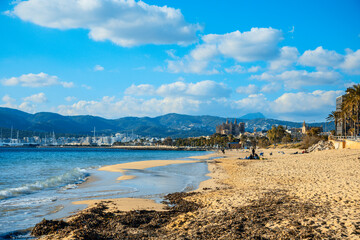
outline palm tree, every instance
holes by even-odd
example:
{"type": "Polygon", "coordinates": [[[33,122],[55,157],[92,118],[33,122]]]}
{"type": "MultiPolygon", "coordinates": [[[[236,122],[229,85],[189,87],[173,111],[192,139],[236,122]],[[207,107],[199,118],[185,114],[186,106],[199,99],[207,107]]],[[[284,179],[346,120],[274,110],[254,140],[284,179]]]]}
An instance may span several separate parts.
{"type": "Polygon", "coordinates": [[[343,99],[340,111],[331,112],[327,118],[327,120],[335,120],[335,127],[337,124],[341,120],[344,132],[346,136],[348,132],[352,133],[352,135],[359,135],[360,131],[359,121],[360,107],[360,83],[346,89],[346,93],[343,97],[343,99]],[[349,125],[352,131],[349,131],[349,125]]]}
{"type": "Polygon", "coordinates": [[[335,127],[335,131],[337,128],[340,117],[340,112],[336,111],[333,111],[328,115],[329,116],[325,119],[330,122],[334,121],[335,127]]]}
{"type": "Polygon", "coordinates": [[[357,135],[359,134],[359,114],[360,96],[360,84],[356,84],[351,87],[347,88],[346,92],[347,94],[346,100],[352,102],[348,104],[351,106],[352,106],[352,118],[354,122],[354,134],[357,135]]]}

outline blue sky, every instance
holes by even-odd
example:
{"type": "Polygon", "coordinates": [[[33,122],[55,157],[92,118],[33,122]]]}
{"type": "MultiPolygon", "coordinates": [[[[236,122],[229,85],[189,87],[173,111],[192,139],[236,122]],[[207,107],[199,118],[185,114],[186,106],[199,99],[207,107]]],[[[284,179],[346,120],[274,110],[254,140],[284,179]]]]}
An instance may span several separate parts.
{"type": "Polygon", "coordinates": [[[220,1],[216,0],[180,1],[78,0],[37,0],[19,1],[5,0],[0,3],[0,101],[0,106],[15,108],[28,112],[52,111],[65,115],[79,115],[88,114],[111,118],[130,116],[156,116],[172,112],[195,115],[214,115],[228,117],[238,117],[250,112],[261,112],[268,117],[287,120],[304,121],[322,121],[335,106],[335,100],[347,87],[360,82],[360,1],[349,1],[220,1]]]}

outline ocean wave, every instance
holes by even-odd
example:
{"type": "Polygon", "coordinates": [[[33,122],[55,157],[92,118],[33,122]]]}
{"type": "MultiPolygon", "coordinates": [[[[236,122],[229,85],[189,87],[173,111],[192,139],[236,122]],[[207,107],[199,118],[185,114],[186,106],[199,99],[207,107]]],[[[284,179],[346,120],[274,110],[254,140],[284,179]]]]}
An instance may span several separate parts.
{"type": "Polygon", "coordinates": [[[75,168],[61,175],[52,177],[47,179],[43,181],[38,181],[34,183],[26,184],[20,187],[4,189],[0,191],[0,200],[3,199],[31,193],[36,192],[47,189],[52,188],[68,186],[74,186],[83,182],[84,182],[89,175],[88,170],[79,168],[75,168]]]}

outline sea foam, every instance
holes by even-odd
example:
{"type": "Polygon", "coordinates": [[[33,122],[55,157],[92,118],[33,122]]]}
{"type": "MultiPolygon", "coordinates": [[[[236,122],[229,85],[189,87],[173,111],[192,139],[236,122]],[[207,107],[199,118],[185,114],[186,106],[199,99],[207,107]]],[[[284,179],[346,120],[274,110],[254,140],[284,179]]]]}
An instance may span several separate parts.
{"type": "Polygon", "coordinates": [[[86,169],[79,168],[75,168],[61,175],[52,177],[47,179],[43,181],[39,181],[21,186],[19,187],[11,188],[0,190],[0,200],[3,199],[31,193],[40,191],[46,189],[60,187],[64,187],[64,190],[68,188],[65,186],[72,186],[71,188],[85,181],[89,174],[86,169]]]}

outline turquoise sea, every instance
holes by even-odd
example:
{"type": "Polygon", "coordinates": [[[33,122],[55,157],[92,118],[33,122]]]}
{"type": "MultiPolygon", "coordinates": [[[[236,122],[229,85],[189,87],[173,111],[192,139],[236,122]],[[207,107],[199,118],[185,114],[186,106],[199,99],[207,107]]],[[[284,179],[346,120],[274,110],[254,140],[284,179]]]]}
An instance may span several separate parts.
{"type": "Polygon", "coordinates": [[[96,170],[102,166],[136,161],[151,160],[161,160],[184,159],[190,156],[203,155],[207,152],[183,151],[126,150],[116,149],[90,148],[0,148],[0,239],[11,239],[10,236],[15,236],[19,239],[25,239],[29,237],[27,229],[33,226],[44,218],[49,219],[56,219],[64,217],[85,207],[70,204],[74,201],[99,198],[100,199],[124,197],[136,197],[153,199],[160,202],[163,196],[172,192],[192,190],[197,188],[200,182],[207,179],[206,175],[208,171],[206,162],[181,164],[150,168],[143,170],[129,171],[128,175],[137,175],[135,179],[118,182],[116,178],[122,173],[113,173],[96,170]]]}

